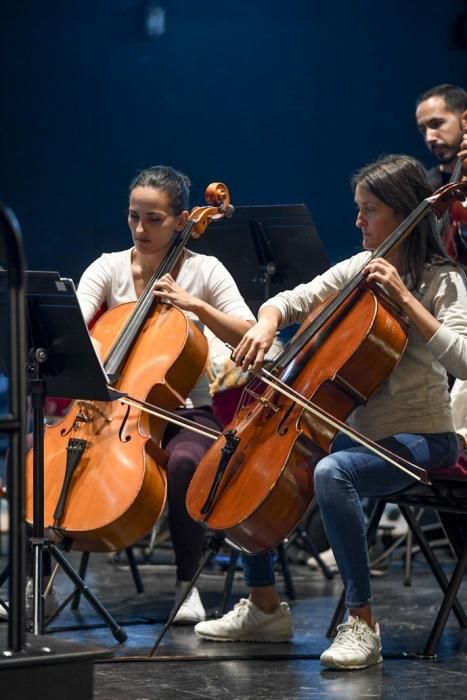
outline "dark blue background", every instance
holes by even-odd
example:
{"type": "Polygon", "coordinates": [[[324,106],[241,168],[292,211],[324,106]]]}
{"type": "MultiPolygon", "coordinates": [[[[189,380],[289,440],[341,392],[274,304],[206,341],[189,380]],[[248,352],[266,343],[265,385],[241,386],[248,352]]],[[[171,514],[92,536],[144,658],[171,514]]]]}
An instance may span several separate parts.
{"type": "MultiPolygon", "coordinates": [[[[158,38],[149,37],[145,29],[145,3],[140,0],[95,0],[31,2],[3,0],[0,10],[0,144],[1,154],[0,197],[14,209],[22,225],[29,268],[56,269],[77,279],[86,265],[103,251],[122,249],[131,243],[126,223],[127,186],[138,169],[157,163],[171,164],[189,174],[193,181],[193,204],[201,204],[205,185],[216,179],[227,183],[235,204],[305,203],[311,211],[330,259],[334,261],[354,252],[361,238],[354,226],[354,206],[348,181],[353,171],[385,152],[408,152],[431,164],[414,121],[414,100],[420,92],[442,81],[465,85],[467,54],[459,39],[459,18],[466,6],[461,0],[392,0],[386,3],[368,0],[316,2],[312,0],[217,1],[211,0],[159,0],[166,12],[166,32],[158,38]]],[[[234,261],[237,251],[225,252],[234,261]]]]}

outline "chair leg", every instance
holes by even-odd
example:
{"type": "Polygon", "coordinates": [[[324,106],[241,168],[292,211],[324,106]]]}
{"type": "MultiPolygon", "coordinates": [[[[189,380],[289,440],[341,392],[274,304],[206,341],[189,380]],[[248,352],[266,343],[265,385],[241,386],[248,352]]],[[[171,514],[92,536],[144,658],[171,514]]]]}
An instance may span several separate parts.
{"type": "Polygon", "coordinates": [[[234,577],[236,569],[236,566],[239,554],[236,550],[232,549],[231,553],[225,580],[221,605],[221,612],[223,616],[227,611],[229,598],[230,598],[232,590],[234,577]]]}
{"type": "Polygon", "coordinates": [[[128,547],[125,551],[127,556],[128,561],[130,570],[135,584],[136,589],[138,593],[144,593],[144,586],[140,574],[138,566],[136,561],[132,547],[128,547]]]}
{"type": "MultiPolygon", "coordinates": [[[[462,555],[459,559],[455,568],[441,606],[431,632],[423,653],[426,656],[434,656],[442,633],[446,624],[450,612],[453,607],[458,590],[463,580],[467,567],[467,545],[462,555]]],[[[466,627],[465,623],[463,626],[466,627]]]]}
{"type": "Polygon", "coordinates": [[[299,525],[295,530],[291,539],[291,542],[295,541],[313,557],[322,571],[324,575],[328,580],[332,580],[334,578],[334,574],[320,556],[320,553],[305,529],[299,525]]]}
{"type": "Polygon", "coordinates": [[[286,590],[287,595],[290,600],[296,600],[296,595],[295,588],[291,574],[289,564],[285,547],[283,542],[277,547],[277,551],[284,579],[286,590]]]}
{"type": "MultiPolygon", "coordinates": [[[[443,592],[446,596],[449,586],[449,582],[433,552],[411,508],[405,505],[400,505],[401,510],[411,529],[429,565],[443,592]]],[[[463,608],[456,597],[454,595],[452,605],[452,609],[461,627],[467,627],[467,619],[463,608]]]]}
{"type": "Polygon", "coordinates": [[[404,563],[404,586],[409,587],[412,585],[412,560],[413,538],[413,534],[410,528],[409,529],[406,536],[406,547],[404,563]]]}

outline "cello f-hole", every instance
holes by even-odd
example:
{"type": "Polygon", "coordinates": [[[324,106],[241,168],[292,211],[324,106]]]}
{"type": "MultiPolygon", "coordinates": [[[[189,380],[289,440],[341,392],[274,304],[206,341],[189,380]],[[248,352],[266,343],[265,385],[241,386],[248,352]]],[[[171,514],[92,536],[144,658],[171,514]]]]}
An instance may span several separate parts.
{"type": "Polygon", "coordinates": [[[130,406],[127,406],[127,409],[121,425],[119,431],[119,438],[122,443],[128,443],[131,439],[131,435],[127,434],[125,437],[123,434],[124,429],[126,424],[127,423],[130,411],[130,406]]]}

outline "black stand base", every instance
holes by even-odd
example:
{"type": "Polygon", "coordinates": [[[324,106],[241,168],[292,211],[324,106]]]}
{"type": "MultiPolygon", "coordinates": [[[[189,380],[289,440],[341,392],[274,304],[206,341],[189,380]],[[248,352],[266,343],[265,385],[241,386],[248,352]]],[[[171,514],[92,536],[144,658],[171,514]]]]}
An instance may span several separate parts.
{"type": "MultiPolygon", "coordinates": [[[[112,652],[96,647],[85,647],[44,637],[39,642],[36,637],[28,640],[23,650],[18,652],[0,652],[1,697],[7,700],[36,700],[40,696],[41,700],[55,700],[60,697],[70,700],[92,700],[94,680],[93,673],[93,660],[110,657],[112,652]]],[[[0,625],[0,640],[6,635],[7,625],[0,625]]],[[[0,647],[5,648],[6,641],[0,643],[0,647]]]]}
{"type": "Polygon", "coordinates": [[[91,591],[83,579],[70,564],[57,546],[46,540],[40,545],[42,549],[49,552],[73,583],[76,589],[73,592],[46,621],[46,626],[55,619],[60,612],[72,598],[76,599],[78,592],[84,596],[88,602],[107,625],[110,629],[114,637],[118,642],[123,643],[127,638],[127,634],[106,609],[98,599],[91,591]]]}

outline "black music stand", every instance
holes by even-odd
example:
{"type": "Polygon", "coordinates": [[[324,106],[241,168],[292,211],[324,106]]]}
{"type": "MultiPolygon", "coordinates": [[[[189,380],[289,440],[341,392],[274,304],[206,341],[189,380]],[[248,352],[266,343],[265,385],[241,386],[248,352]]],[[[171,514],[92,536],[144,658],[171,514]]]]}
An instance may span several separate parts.
{"type": "Polygon", "coordinates": [[[108,401],[117,399],[121,394],[108,386],[109,380],[95,352],[81,311],[72,280],[60,278],[58,272],[28,272],[26,279],[27,320],[29,333],[30,361],[28,370],[33,416],[33,478],[34,492],[33,515],[33,575],[34,587],[33,634],[44,634],[43,563],[43,553],[48,550],[75,585],[75,591],[80,590],[90,604],[110,628],[116,640],[123,643],[128,636],[104,607],[69,563],[59,548],[44,536],[44,405],[46,395],[61,398],[108,401]]]}
{"type": "Polygon", "coordinates": [[[237,206],[233,217],[212,222],[206,235],[190,245],[197,252],[214,255],[223,262],[231,272],[246,301],[255,314],[265,300],[285,289],[290,289],[302,282],[308,281],[328,268],[330,263],[311,216],[305,204],[237,206]]]}

